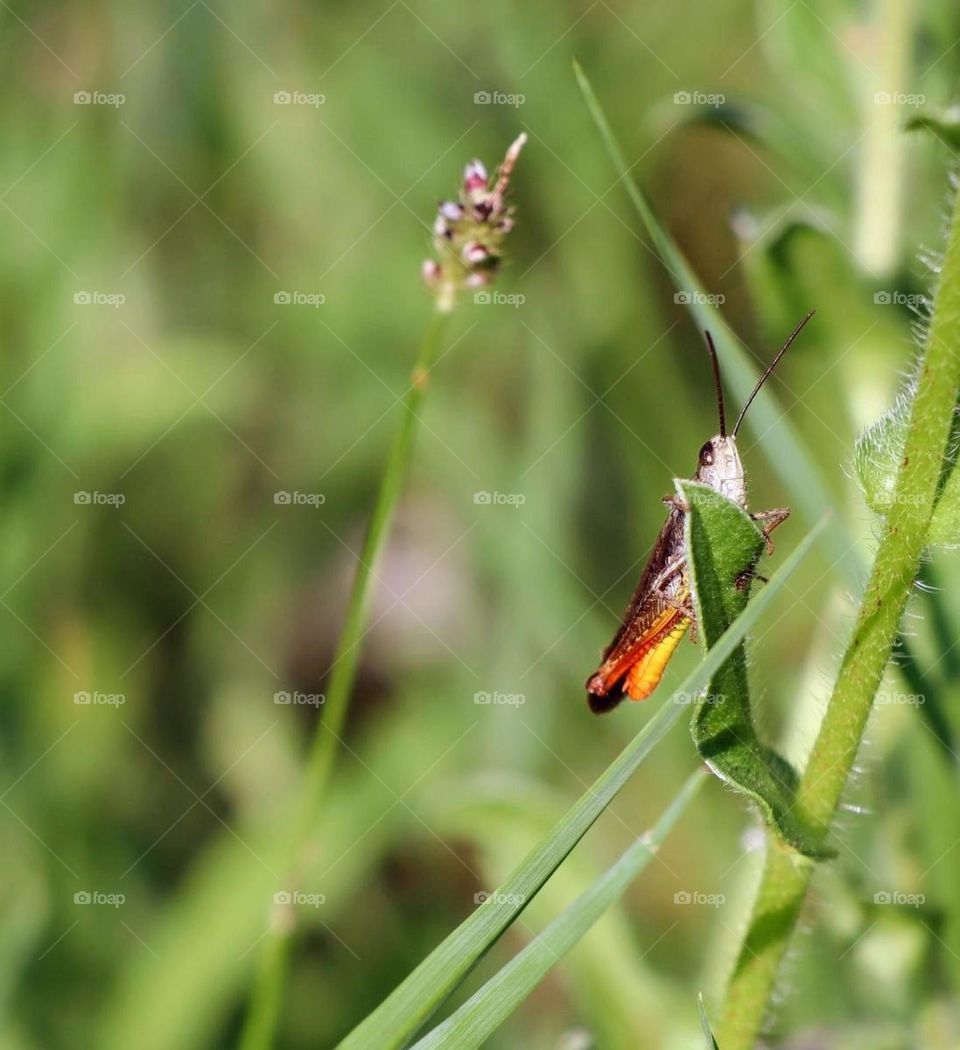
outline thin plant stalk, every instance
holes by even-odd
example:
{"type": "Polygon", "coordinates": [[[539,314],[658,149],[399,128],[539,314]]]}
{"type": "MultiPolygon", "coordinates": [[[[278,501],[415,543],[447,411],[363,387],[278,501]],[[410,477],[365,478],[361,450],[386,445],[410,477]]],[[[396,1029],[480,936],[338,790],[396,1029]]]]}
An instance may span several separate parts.
{"type": "MultiPolygon", "coordinates": [[[[514,210],[508,199],[511,174],[527,138],[523,132],[512,142],[492,179],[479,159],[469,162],[464,171],[457,201],[441,201],[433,227],[433,247],[438,257],[423,262],[422,275],[435,300],[435,310],[413,369],[410,387],[403,401],[403,415],[386,464],[361,552],[327,688],[323,719],[318,724],[308,758],[283,870],[289,881],[287,892],[298,887],[309,861],[308,848],[322,810],[357,673],[370,593],[410,461],[420,412],[431,371],[438,358],[442,337],[458,292],[491,284],[502,261],[504,241],[514,224],[514,210]]],[[[241,1050],[270,1050],[278,1021],[295,923],[293,901],[288,897],[286,903],[279,904],[264,938],[251,1001],[240,1043],[241,1050]]]]}
{"type": "Polygon", "coordinates": [[[429,374],[437,358],[450,310],[440,306],[434,311],[412,373],[411,384],[403,403],[404,414],[392,445],[358,561],[356,573],[325,696],[324,717],[319,723],[312,747],[303,790],[305,799],[298,831],[301,842],[315,823],[318,808],[325,793],[356,676],[371,586],[402,489],[411,457],[420,411],[429,382],[429,374]]]}
{"type": "MultiPolygon", "coordinates": [[[[904,189],[908,151],[897,106],[878,104],[872,91],[864,90],[862,104],[866,112],[864,118],[865,129],[857,170],[858,189],[853,241],[853,254],[872,275],[885,276],[893,272],[900,258],[900,240],[903,216],[904,189]]],[[[878,79],[890,95],[895,96],[910,90],[912,43],[915,39],[917,8],[916,0],[876,0],[870,4],[875,31],[872,54],[867,57],[868,64],[878,71],[878,79]]]]}
{"type": "MultiPolygon", "coordinates": [[[[956,199],[926,347],[916,374],[906,444],[872,570],[850,642],[846,650],[824,718],[798,790],[798,805],[802,818],[826,837],[857,755],[873,701],[890,658],[906,602],[917,577],[940,487],[960,386],[960,194],[956,199]]],[[[724,1050],[749,1050],[755,1045],[772,995],[776,974],[798,918],[814,868],[813,864],[768,840],[765,868],[741,951],[732,975],[717,1038],[724,1050]]]]}
{"type": "MultiPolygon", "coordinates": [[[[304,862],[307,845],[321,812],[356,679],[370,594],[411,458],[420,412],[428,385],[429,373],[435,363],[452,306],[452,297],[440,296],[414,366],[410,387],[403,401],[403,417],[392,444],[358,562],[326,692],[323,719],[318,722],[299,797],[299,806],[285,867],[295,885],[304,862]]],[[[240,1042],[241,1050],[264,1050],[272,1045],[281,1004],[295,924],[289,914],[275,918],[264,939],[250,1006],[240,1042]]]]}

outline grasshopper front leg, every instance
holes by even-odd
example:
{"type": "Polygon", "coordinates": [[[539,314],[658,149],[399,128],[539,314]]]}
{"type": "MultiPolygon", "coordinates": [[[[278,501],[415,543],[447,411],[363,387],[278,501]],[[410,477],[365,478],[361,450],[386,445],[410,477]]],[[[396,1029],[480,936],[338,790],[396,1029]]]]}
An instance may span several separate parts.
{"type": "MultiPolygon", "coordinates": [[[[767,555],[772,555],[774,551],[774,545],[770,535],[772,531],[786,520],[790,513],[790,508],[776,508],[769,510],[750,513],[751,520],[761,524],[761,530],[767,555]]],[[[735,581],[735,585],[738,590],[747,587],[752,580],[767,582],[766,578],[758,573],[755,566],[751,566],[742,573],[738,575],[735,581]]]]}
{"type": "Polygon", "coordinates": [[[774,552],[774,544],[769,534],[787,519],[790,513],[790,508],[783,507],[762,511],[754,512],[750,514],[751,519],[760,524],[764,540],[767,555],[771,556],[774,552]]]}

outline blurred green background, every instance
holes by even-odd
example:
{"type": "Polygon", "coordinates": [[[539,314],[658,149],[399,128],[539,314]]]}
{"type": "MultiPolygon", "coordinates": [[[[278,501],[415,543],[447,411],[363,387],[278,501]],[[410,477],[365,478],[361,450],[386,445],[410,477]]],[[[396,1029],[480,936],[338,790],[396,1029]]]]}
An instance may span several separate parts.
{"type": "MultiPolygon", "coordinates": [[[[929,288],[954,147],[945,135],[901,130],[917,110],[949,104],[957,87],[959,15],[946,4],[824,2],[444,4],[431,0],[269,5],[180,3],[4,4],[0,171],[2,369],[2,901],[0,1041],[4,1047],[190,1048],[232,1045],[280,877],[273,833],[292,810],[318,706],[297,701],[322,695],[358,545],[431,304],[418,279],[437,199],[454,196],[464,162],[477,155],[492,168],[520,130],[530,135],[513,180],[518,223],[498,287],[520,305],[461,303],[433,376],[414,467],[379,577],[348,733],[316,842],[278,1045],[326,1048],[347,1032],[500,880],[646,720],[658,699],[600,720],[588,713],[581,685],[613,631],[665,512],[660,502],[716,425],[704,348],[615,179],[575,88],[569,58],[582,59],[655,206],[761,367],[805,309],[819,314],[782,366],[776,394],[811,449],[855,545],[844,567],[812,559],[751,646],[759,720],[797,758],[811,742],[873,538],[873,524],[849,476],[854,437],[888,405],[913,356],[911,308],[929,288]],[[476,503],[480,492],[522,495],[511,503],[476,503]],[[482,693],[518,696],[514,704],[475,702],[482,693]]],[[[771,1025],[778,1046],[882,1049],[959,1046],[955,1000],[960,974],[960,824],[951,709],[902,701],[904,684],[891,675],[844,818],[843,855],[820,874],[771,1025]]],[[[714,780],[638,883],[489,1044],[547,1048],[699,1047],[696,992],[716,1003],[756,876],[752,814],[714,780]]],[[[696,763],[688,733],[679,729],[659,748],[523,919],[471,979],[472,990],[654,820],[696,763]]],[[[909,620],[921,669],[956,706],[956,559],[941,554],[930,567],[942,600],[909,620]]],[[[741,442],[755,508],[784,503],[755,435],[741,442]]],[[[698,655],[685,643],[665,679],[675,684],[698,655]]],[[[795,518],[776,534],[788,550],[807,528],[795,518]]]]}

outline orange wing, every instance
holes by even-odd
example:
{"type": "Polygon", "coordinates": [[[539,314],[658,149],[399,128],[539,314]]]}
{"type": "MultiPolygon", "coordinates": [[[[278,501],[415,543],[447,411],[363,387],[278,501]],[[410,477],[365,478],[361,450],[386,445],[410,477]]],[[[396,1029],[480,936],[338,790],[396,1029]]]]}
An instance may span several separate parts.
{"type": "Polygon", "coordinates": [[[659,683],[669,661],[688,628],[691,620],[677,612],[671,623],[654,639],[649,643],[627,673],[625,691],[631,700],[637,701],[645,699],[653,692],[659,683]]]}
{"type": "MultiPolygon", "coordinates": [[[[599,712],[608,710],[617,704],[625,695],[636,701],[646,699],[657,687],[668,663],[690,624],[690,618],[673,605],[648,612],[649,622],[633,632],[611,651],[600,668],[588,681],[587,686],[591,707],[599,712]]],[[[682,604],[689,592],[685,588],[683,593],[677,596],[676,604],[682,604]]]]}

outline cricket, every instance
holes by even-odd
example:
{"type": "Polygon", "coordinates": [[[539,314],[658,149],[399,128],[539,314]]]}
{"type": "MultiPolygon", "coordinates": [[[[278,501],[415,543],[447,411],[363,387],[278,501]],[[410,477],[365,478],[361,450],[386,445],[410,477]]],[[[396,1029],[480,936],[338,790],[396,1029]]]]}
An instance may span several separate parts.
{"type": "MultiPolygon", "coordinates": [[[[600,667],[586,681],[588,703],[593,713],[606,713],[616,707],[625,697],[638,702],[647,698],[655,691],[671,658],[688,629],[696,642],[696,618],[689,584],[684,536],[684,518],[687,508],[675,494],[662,499],[670,509],[621,624],[610,645],[604,650],[600,667]]],[[[700,447],[694,481],[705,484],[747,510],[746,480],[735,439],[749,407],[786,352],[816,311],[810,310],[795,327],[758,380],[742,408],[731,433],[726,432],[722,379],[716,350],[709,332],[705,333],[715,386],[719,431],[700,447]]],[[[790,508],[782,507],[748,514],[762,529],[768,556],[773,553],[772,531],[789,517],[790,508]]]]}

